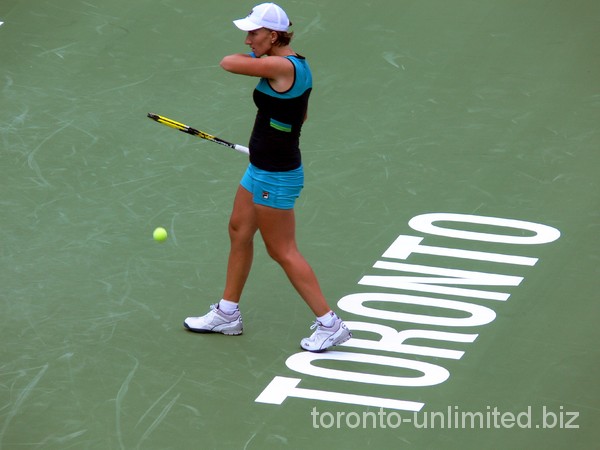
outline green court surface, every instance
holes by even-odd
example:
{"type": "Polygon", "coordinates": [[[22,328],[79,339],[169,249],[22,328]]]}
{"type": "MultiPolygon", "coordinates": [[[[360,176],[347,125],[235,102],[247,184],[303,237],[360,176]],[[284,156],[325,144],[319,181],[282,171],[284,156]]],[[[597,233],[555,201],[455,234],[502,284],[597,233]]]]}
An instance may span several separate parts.
{"type": "Polygon", "coordinates": [[[160,114],[246,146],[255,110],[251,97],[256,80],[226,73],[218,66],[222,55],[246,50],[243,35],[230,21],[246,14],[254,4],[240,1],[142,0],[2,0],[0,7],[0,234],[0,449],[350,449],[598,449],[600,440],[599,264],[600,260],[600,2],[592,0],[458,0],[290,1],[281,3],[294,23],[294,49],[309,58],[315,83],[302,141],[306,186],[296,208],[299,246],[316,271],[328,300],[356,332],[348,344],[317,356],[300,351],[299,340],[311,332],[312,315],[257,238],[255,262],[242,304],[245,332],[241,337],[190,334],[181,327],[185,316],[202,314],[221,296],[228,248],[227,224],[233,196],[248,161],[244,155],[147,120],[148,111],[160,114]],[[151,231],[161,225],[170,232],[166,243],[154,243],[151,231]]]}

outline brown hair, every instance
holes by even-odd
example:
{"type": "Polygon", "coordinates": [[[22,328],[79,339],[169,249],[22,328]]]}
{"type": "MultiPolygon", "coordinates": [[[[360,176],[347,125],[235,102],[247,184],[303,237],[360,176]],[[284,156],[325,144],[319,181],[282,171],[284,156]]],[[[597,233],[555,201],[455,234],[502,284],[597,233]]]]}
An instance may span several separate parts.
{"type": "MultiPolygon", "coordinates": [[[[277,33],[277,38],[274,44],[274,45],[282,47],[289,45],[294,34],[294,32],[293,31],[289,32],[270,30],[271,31],[275,31],[276,35],[277,33]]],[[[290,21],[289,25],[291,28],[292,24],[291,21],[290,21]]]]}

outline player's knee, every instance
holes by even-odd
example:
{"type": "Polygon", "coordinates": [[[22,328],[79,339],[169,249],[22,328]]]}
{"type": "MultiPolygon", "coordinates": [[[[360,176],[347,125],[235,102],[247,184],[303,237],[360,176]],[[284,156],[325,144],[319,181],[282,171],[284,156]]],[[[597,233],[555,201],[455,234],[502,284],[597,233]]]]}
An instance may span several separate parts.
{"type": "Polygon", "coordinates": [[[268,255],[281,266],[285,267],[291,262],[292,262],[295,256],[295,252],[291,249],[286,246],[282,247],[273,246],[267,245],[266,247],[268,255]]]}
{"type": "Polygon", "coordinates": [[[228,229],[229,231],[230,240],[237,243],[252,242],[254,235],[256,230],[254,229],[246,223],[242,222],[243,221],[230,220],[228,229]]]}

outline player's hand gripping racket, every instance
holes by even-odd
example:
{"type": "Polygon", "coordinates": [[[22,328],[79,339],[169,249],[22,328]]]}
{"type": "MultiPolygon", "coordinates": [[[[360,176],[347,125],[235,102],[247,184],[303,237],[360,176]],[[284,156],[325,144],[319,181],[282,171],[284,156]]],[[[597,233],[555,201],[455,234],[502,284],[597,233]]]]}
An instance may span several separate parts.
{"type": "Polygon", "coordinates": [[[200,138],[211,141],[238,151],[245,154],[249,154],[249,150],[247,147],[229,142],[204,132],[190,127],[186,125],[160,115],[152,113],[148,113],[147,116],[155,121],[176,129],[185,133],[200,137],[200,138]]]}

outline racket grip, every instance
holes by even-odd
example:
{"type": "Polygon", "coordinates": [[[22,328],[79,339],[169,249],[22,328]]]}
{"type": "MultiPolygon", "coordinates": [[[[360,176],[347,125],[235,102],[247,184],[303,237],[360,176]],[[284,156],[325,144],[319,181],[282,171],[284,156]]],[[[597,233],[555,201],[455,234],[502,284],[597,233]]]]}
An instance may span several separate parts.
{"type": "Polygon", "coordinates": [[[234,149],[238,151],[247,155],[249,155],[249,148],[246,147],[238,144],[235,144],[234,149]]]}

